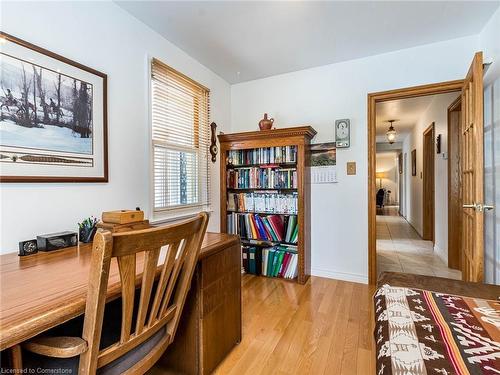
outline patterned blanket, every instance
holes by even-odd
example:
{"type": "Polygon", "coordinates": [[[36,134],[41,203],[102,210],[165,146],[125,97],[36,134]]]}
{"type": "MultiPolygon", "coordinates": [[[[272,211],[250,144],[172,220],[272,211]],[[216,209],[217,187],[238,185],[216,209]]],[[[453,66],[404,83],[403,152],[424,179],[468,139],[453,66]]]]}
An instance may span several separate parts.
{"type": "Polygon", "coordinates": [[[378,289],[374,296],[376,325],[374,333],[377,351],[377,375],[390,374],[405,375],[438,374],[500,374],[500,301],[495,301],[449,295],[422,290],[384,285],[378,289]]]}

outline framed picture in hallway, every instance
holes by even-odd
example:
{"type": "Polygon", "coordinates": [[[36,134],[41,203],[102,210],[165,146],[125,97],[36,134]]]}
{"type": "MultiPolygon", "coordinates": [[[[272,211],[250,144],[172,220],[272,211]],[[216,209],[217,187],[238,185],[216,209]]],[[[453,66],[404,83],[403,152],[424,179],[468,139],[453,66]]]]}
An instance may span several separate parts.
{"type": "Polygon", "coordinates": [[[413,149],[411,153],[411,164],[412,176],[416,176],[417,175],[416,166],[416,149],[413,149]]]}
{"type": "Polygon", "coordinates": [[[4,33],[0,33],[1,50],[0,55],[0,69],[1,73],[0,88],[0,182],[108,182],[107,153],[107,76],[102,73],[27,42],[4,33]]]}

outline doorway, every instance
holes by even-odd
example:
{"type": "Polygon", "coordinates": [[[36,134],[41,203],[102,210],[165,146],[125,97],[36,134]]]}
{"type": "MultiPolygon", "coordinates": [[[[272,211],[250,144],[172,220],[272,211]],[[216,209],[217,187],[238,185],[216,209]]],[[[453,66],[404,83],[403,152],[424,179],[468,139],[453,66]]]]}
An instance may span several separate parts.
{"type": "Polygon", "coordinates": [[[434,142],[435,126],[434,122],[423,132],[423,168],[422,172],[423,196],[423,221],[422,239],[434,242],[435,243],[435,157],[434,142]]]}
{"type": "MultiPolygon", "coordinates": [[[[451,81],[388,91],[376,93],[368,94],[368,165],[369,169],[368,178],[368,211],[369,221],[368,225],[369,235],[368,242],[369,284],[375,284],[377,279],[377,263],[376,240],[377,242],[376,201],[377,182],[376,175],[376,104],[394,100],[412,98],[445,93],[458,92],[462,89],[464,81],[462,80],[451,81]]],[[[405,205],[405,211],[409,208],[405,205]]],[[[406,195],[405,200],[408,199],[406,195]]]]}
{"type": "MultiPolygon", "coordinates": [[[[461,162],[460,183],[462,202],[462,237],[460,251],[462,262],[462,276],[464,281],[483,282],[484,272],[484,212],[494,207],[484,203],[484,155],[483,82],[483,52],[477,52],[474,56],[466,76],[463,80],[451,81],[368,94],[368,278],[371,285],[375,284],[377,279],[377,265],[376,242],[377,238],[376,203],[376,105],[383,102],[405,98],[412,98],[443,93],[461,92],[461,103],[463,110],[460,123],[460,152],[461,162]]],[[[412,161],[412,176],[415,169],[412,161]]],[[[436,222],[442,223],[442,219],[436,222]]]]}
{"type": "Polygon", "coordinates": [[[461,272],[448,267],[448,251],[447,225],[448,159],[441,144],[446,145],[448,130],[448,107],[461,95],[456,91],[449,93],[445,93],[387,101],[376,105],[376,128],[377,226],[376,246],[377,260],[377,274],[384,272],[399,272],[419,275],[444,277],[452,279],[461,279],[461,272]],[[411,163],[408,167],[411,172],[409,176],[404,173],[403,162],[404,154],[411,155],[411,163]],[[407,196],[408,210],[403,209],[403,196],[407,196]],[[401,183],[406,180],[407,187],[401,183]]]}

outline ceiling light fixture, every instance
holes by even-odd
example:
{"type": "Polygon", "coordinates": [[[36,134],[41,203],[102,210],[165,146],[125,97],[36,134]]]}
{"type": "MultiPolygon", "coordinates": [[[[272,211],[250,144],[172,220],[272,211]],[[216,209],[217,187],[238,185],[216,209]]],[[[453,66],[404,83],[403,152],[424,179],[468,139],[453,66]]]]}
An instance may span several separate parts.
{"type": "Polygon", "coordinates": [[[393,122],[397,121],[395,120],[388,120],[388,121],[390,124],[390,126],[387,132],[386,131],[386,136],[389,143],[392,144],[395,142],[396,138],[396,132],[393,126],[393,122]]]}

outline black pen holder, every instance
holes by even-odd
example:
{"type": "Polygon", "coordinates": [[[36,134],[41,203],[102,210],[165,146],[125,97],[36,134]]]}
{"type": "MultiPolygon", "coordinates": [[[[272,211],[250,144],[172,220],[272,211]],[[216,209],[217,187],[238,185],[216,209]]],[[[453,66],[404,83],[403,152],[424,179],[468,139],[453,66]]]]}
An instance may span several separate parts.
{"type": "Polygon", "coordinates": [[[93,241],[94,236],[97,230],[97,229],[96,225],[92,227],[84,227],[79,229],[79,240],[84,243],[88,243],[93,241]]]}

